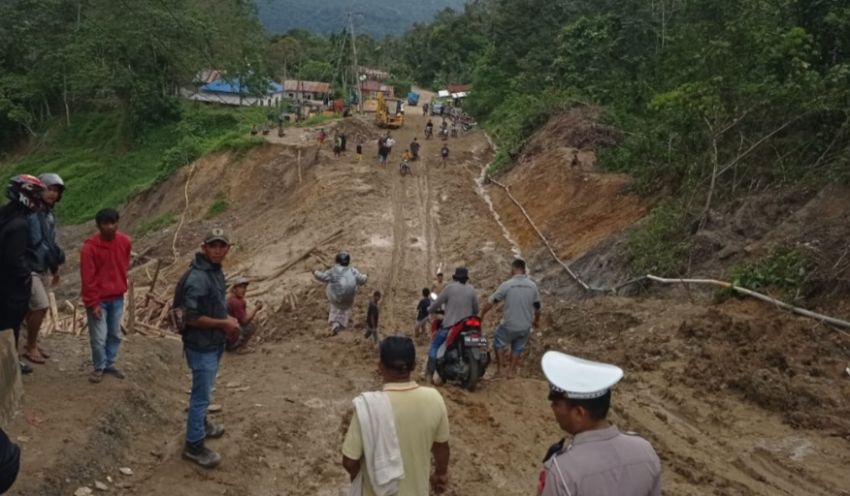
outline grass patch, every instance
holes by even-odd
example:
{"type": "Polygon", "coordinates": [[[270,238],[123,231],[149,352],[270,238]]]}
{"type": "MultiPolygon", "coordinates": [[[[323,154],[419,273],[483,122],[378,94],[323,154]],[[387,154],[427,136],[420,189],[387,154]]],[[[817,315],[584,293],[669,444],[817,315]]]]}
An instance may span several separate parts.
{"type": "Polygon", "coordinates": [[[135,231],[135,235],[139,237],[143,236],[151,232],[165,228],[175,223],[177,219],[176,214],[172,212],[167,212],[163,214],[145,221],[140,224],[135,231]]]}
{"type": "Polygon", "coordinates": [[[335,115],[330,115],[318,114],[309,117],[298,124],[298,127],[310,127],[315,126],[339,119],[339,116],[335,115]]]}
{"type": "Polygon", "coordinates": [[[634,275],[641,275],[652,274],[660,276],[671,276],[680,275],[690,247],[687,219],[684,209],[672,204],[663,204],[652,210],[645,223],[629,232],[627,248],[629,254],[630,266],[634,275]]]}
{"type": "Polygon", "coordinates": [[[205,154],[223,151],[242,153],[265,142],[262,138],[250,137],[251,125],[265,123],[270,108],[250,107],[235,108],[210,106],[182,101],[179,119],[150,128],[131,137],[125,116],[119,112],[77,114],[72,116],[71,127],[57,123],[42,133],[41,140],[31,154],[0,163],[0,181],[4,182],[14,174],[28,173],[37,175],[46,172],[56,172],[62,176],[67,187],[63,200],[57,207],[61,222],[75,224],[91,220],[99,209],[107,207],[119,207],[132,195],[166,179],[178,169],[205,154]]]}
{"type": "Polygon", "coordinates": [[[774,289],[780,291],[783,299],[790,300],[796,299],[803,288],[810,263],[809,259],[802,253],[796,250],[778,249],[771,253],[767,258],[754,262],[745,262],[738,265],[732,270],[732,281],[734,285],[754,290],[774,289]]]}
{"type": "Polygon", "coordinates": [[[224,194],[220,192],[216,197],[215,201],[210,206],[205,216],[206,219],[211,219],[223,213],[228,210],[229,206],[229,202],[224,194]]]}

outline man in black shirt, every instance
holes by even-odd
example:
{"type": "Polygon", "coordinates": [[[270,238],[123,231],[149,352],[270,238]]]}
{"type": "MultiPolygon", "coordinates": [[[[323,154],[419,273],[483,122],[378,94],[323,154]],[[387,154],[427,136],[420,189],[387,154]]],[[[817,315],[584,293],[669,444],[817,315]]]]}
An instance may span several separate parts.
{"type": "Polygon", "coordinates": [[[238,336],[239,324],[237,319],[228,315],[226,300],[226,284],[221,265],[229,250],[230,242],[222,229],[215,228],[205,237],[201,252],[196,254],[189,270],[177,288],[185,313],[186,328],[183,332],[184,350],[189,367],[192,371],[192,385],[187,422],[187,431],[183,456],[205,468],[213,468],[220,463],[220,455],[204,446],[205,438],[217,438],[223,436],[225,427],[210,423],[207,419],[207,411],[220,362],[228,336],[238,336]]]}

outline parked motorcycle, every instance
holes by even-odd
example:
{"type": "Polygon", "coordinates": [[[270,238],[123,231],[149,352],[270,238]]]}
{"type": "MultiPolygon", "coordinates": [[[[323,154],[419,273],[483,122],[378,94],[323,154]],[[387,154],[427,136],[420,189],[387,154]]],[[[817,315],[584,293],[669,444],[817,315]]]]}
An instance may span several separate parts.
{"type": "MultiPolygon", "coordinates": [[[[469,391],[474,391],[479,381],[486,371],[491,359],[488,349],[487,339],[482,332],[480,317],[473,316],[461,320],[450,329],[445,342],[440,348],[437,355],[436,368],[437,373],[442,380],[459,384],[469,391]]],[[[432,325],[432,333],[440,329],[441,320],[435,320],[432,325]]]]}

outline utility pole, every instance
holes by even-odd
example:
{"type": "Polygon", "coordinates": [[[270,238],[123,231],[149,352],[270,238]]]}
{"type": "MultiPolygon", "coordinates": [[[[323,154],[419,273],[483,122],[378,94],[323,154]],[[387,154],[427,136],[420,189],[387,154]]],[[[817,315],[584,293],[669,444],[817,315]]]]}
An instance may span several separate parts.
{"type": "Polygon", "coordinates": [[[363,103],[361,83],[359,75],[359,66],[357,57],[356,40],[353,23],[353,16],[350,10],[348,14],[349,22],[349,27],[352,43],[354,71],[354,77],[357,90],[358,102],[358,110],[362,113],[363,103]]]}

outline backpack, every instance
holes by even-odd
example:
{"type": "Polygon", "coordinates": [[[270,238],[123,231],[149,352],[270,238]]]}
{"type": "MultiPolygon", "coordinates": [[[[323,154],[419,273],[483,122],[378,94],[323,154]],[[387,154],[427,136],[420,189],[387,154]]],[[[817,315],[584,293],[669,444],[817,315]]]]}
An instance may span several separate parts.
{"type": "Polygon", "coordinates": [[[180,278],[175,288],[175,292],[171,308],[168,314],[169,320],[173,331],[181,335],[185,333],[186,329],[186,310],[184,305],[185,291],[185,285],[187,280],[193,269],[190,267],[180,278]]]}

